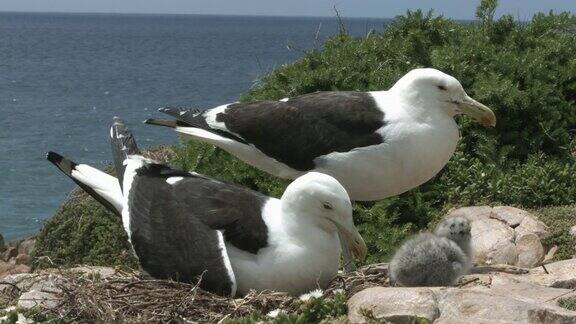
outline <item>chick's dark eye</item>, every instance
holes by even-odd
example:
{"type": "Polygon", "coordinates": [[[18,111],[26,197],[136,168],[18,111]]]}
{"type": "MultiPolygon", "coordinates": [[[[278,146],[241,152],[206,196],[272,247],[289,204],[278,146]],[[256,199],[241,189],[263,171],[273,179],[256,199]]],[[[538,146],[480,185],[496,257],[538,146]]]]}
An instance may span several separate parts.
{"type": "Polygon", "coordinates": [[[448,90],[447,89],[444,85],[440,85],[436,86],[441,90],[444,91],[448,90]]]}
{"type": "Polygon", "coordinates": [[[333,208],[330,204],[324,203],[323,205],[324,209],[328,210],[332,210],[333,208]]]}

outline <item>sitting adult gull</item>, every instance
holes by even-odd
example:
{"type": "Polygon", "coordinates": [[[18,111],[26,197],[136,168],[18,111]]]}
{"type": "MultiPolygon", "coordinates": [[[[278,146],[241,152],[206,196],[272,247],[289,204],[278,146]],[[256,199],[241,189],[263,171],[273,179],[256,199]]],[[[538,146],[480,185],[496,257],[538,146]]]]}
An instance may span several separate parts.
{"type": "Polygon", "coordinates": [[[396,195],[416,187],[429,180],[441,170],[454,153],[460,136],[454,116],[464,113],[485,126],[494,126],[497,118],[489,108],[468,96],[459,81],[453,77],[435,69],[424,68],[411,70],[387,91],[359,92],[353,91],[323,91],[272,101],[239,102],[223,105],[203,111],[184,108],[163,108],[159,110],[176,118],[175,120],[149,119],[145,123],[171,127],[180,133],[197,140],[215,145],[231,153],[247,163],[278,177],[294,179],[307,172],[314,171],[331,175],[341,183],[353,200],[368,201],[377,200],[396,195]]]}
{"type": "Polygon", "coordinates": [[[362,258],[366,255],[366,245],[353,223],[351,202],[344,188],[332,177],[321,173],[311,172],[301,176],[288,186],[281,199],[271,198],[237,185],[222,182],[197,174],[174,169],[142,157],[132,135],[117,117],[111,129],[111,139],[117,178],[87,165],[74,163],[54,152],[48,152],[47,158],[88,193],[121,218],[125,230],[143,271],[155,278],[166,278],[188,282],[195,282],[200,279],[200,287],[224,295],[245,295],[250,289],[283,291],[296,295],[318,288],[325,288],[337,273],[341,253],[339,237],[343,238],[344,244],[355,255],[362,258]]]}

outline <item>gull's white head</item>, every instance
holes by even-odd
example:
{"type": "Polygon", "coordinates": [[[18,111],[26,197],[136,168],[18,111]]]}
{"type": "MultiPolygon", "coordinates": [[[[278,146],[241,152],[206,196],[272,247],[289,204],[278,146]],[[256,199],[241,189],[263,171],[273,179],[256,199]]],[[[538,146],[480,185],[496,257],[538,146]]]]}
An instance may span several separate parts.
{"type": "Polygon", "coordinates": [[[486,126],[495,126],[496,122],[496,118],[492,110],[484,105],[468,96],[459,81],[453,77],[436,69],[428,68],[413,69],[394,84],[390,91],[397,93],[407,100],[412,105],[423,108],[428,110],[437,107],[443,112],[451,116],[462,114],[468,115],[476,121],[486,126]]]}
{"type": "Polygon", "coordinates": [[[326,174],[315,172],[309,172],[293,181],[287,188],[281,199],[284,213],[288,213],[297,219],[305,218],[326,231],[332,232],[337,231],[344,244],[351,250],[354,255],[360,258],[365,258],[367,251],[366,244],[353,223],[351,202],[345,188],[334,178],[326,174]]]}

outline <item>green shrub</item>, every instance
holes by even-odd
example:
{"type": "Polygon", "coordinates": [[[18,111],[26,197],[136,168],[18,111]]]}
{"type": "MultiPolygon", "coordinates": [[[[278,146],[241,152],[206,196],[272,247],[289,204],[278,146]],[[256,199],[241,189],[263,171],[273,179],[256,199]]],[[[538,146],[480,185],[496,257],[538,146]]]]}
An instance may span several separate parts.
{"type": "Polygon", "coordinates": [[[569,233],[571,227],[576,225],[576,205],[571,206],[549,207],[539,209],[534,211],[538,218],[546,224],[548,225],[551,235],[543,241],[544,245],[549,246],[557,245],[558,249],[555,256],[555,259],[559,260],[572,258],[576,253],[576,238],[569,233]]]}
{"type": "Polygon", "coordinates": [[[558,306],[572,311],[576,311],[576,297],[570,297],[568,298],[563,298],[558,301],[558,306]]]}
{"type": "Polygon", "coordinates": [[[91,197],[82,196],[65,203],[56,214],[45,226],[36,239],[36,245],[33,252],[32,261],[34,267],[71,266],[81,264],[115,266],[122,266],[136,269],[137,265],[119,217],[109,212],[91,197]]]}

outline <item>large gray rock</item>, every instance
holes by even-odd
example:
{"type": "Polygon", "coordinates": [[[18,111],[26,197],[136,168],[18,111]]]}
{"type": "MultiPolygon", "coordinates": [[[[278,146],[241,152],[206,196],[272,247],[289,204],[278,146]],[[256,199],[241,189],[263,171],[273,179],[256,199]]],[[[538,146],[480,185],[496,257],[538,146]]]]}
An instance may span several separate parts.
{"type": "Polygon", "coordinates": [[[420,317],[436,324],[441,323],[576,323],[576,312],[562,308],[558,304],[561,299],[576,298],[576,258],[547,264],[545,269],[541,267],[525,270],[509,265],[484,266],[485,270],[478,274],[472,274],[462,277],[457,287],[414,287],[408,288],[396,287],[392,288],[376,287],[363,290],[352,296],[348,302],[348,319],[353,323],[375,322],[410,323],[420,317]]]}
{"type": "MultiPolygon", "coordinates": [[[[508,264],[513,265],[517,264],[518,260],[518,252],[516,246],[513,242],[507,241],[501,241],[493,246],[486,254],[486,257],[483,259],[485,264],[508,264]]],[[[479,256],[478,259],[482,259],[479,256]]]]}
{"type": "Polygon", "coordinates": [[[554,305],[550,305],[526,298],[518,298],[509,294],[504,294],[497,292],[467,289],[451,288],[445,288],[435,290],[441,315],[437,322],[444,323],[455,320],[461,321],[461,323],[551,323],[539,319],[556,317],[561,319],[567,323],[571,321],[576,321],[576,312],[566,310],[554,305]]]}
{"type": "Polygon", "coordinates": [[[529,274],[519,278],[546,286],[558,288],[576,289],[576,259],[569,259],[550,263],[545,265],[545,268],[541,267],[531,269],[529,274]]]}
{"type": "Polygon", "coordinates": [[[469,207],[465,207],[454,209],[449,212],[447,217],[453,217],[458,216],[463,217],[467,219],[471,222],[476,221],[474,220],[489,218],[492,213],[492,207],[488,206],[473,206],[469,207]]]}
{"type": "Polygon", "coordinates": [[[484,263],[491,264],[491,260],[487,257],[490,254],[494,255],[494,251],[498,251],[503,244],[514,242],[514,230],[502,222],[494,219],[486,218],[481,218],[471,222],[472,247],[474,254],[474,263],[484,263]]]}
{"type": "Polygon", "coordinates": [[[556,305],[558,296],[576,297],[572,290],[546,287],[525,283],[508,283],[491,287],[484,285],[466,288],[450,287],[416,288],[394,288],[376,287],[363,290],[352,297],[348,302],[348,320],[353,323],[364,323],[374,321],[379,321],[395,323],[412,323],[417,319],[425,319],[434,323],[576,323],[576,312],[564,309],[556,305]]]}
{"type": "MultiPolygon", "coordinates": [[[[489,279],[482,279],[488,282],[490,286],[504,285],[511,283],[530,283],[545,287],[568,289],[576,289],[576,259],[570,259],[547,264],[543,267],[531,268],[526,274],[518,275],[507,273],[488,273],[489,279]]],[[[469,275],[468,277],[477,277],[477,275],[469,275]]]]}
{"type": "Polygon", "coordinates": [[[559,297],[566,298],[576,297],[576,291],[569,289],[548,287],[540,285],[536,283],[527,281],[525,282],[511,282],[505,283],[492,280],[490,285],[486,286],[476,286],[495,294],[506,296],[510,296],[520,300],[534,302],[534,301],[555,306],[557,304],[559,297]]]}
{"type": "Polygon", "coordinates": [[[525,234],[516,241],[516,249],[518,253],[518,260],[516,264],[517,266],[527,268],[532,268],[542,263],[545,254],[544,249],[542,245],[538,236],[532,233],[525,234]]]}
{"type": "Polygon", "coordinates": [[[440,316],[436,298],[432,290],[427,288],[396,288],[373,287],[364,290],[356,294],[348,300],[349,320],[353,323],[358,323],[365,322],[367,316],[380,321],[388,321],[394,323],[412,323],[416,320],[421,318],[426,319],[431,322],[440,316]]]}
{"type": "Polygon", "coordinates": [[[541,265],[544,259],[545,252],[541,240],[547,237],[549,233],[547,226],[528,212],[514,207],[506,206],[498,206],[493,208],[488,206],[481,206],[477,207],[464,207],[450,211],[446,217],[462,216],[469,219],[471,223],[473,258],[474,264],[506,264],[529,268],[541,265]]]}
{"type": "Polygon", "coordinates": [[[524,210],[513,207],[507,206],[495,206],[492,210],[490,217],[497,219],[504,222],[509,226],[514,228],[520,225],[520,224],[525,217],[532,217],[530,213],[524,210]]]}
{"type": "Polygon", "coordinates": [[[540,240],[544,239],[549,236],[548,227],[542,222],[532,217],[525,217],[521,222],[519,226],[515,228],[516,240],[520,239],[523,236],[529,234],[536,234],[540,240]]]}

